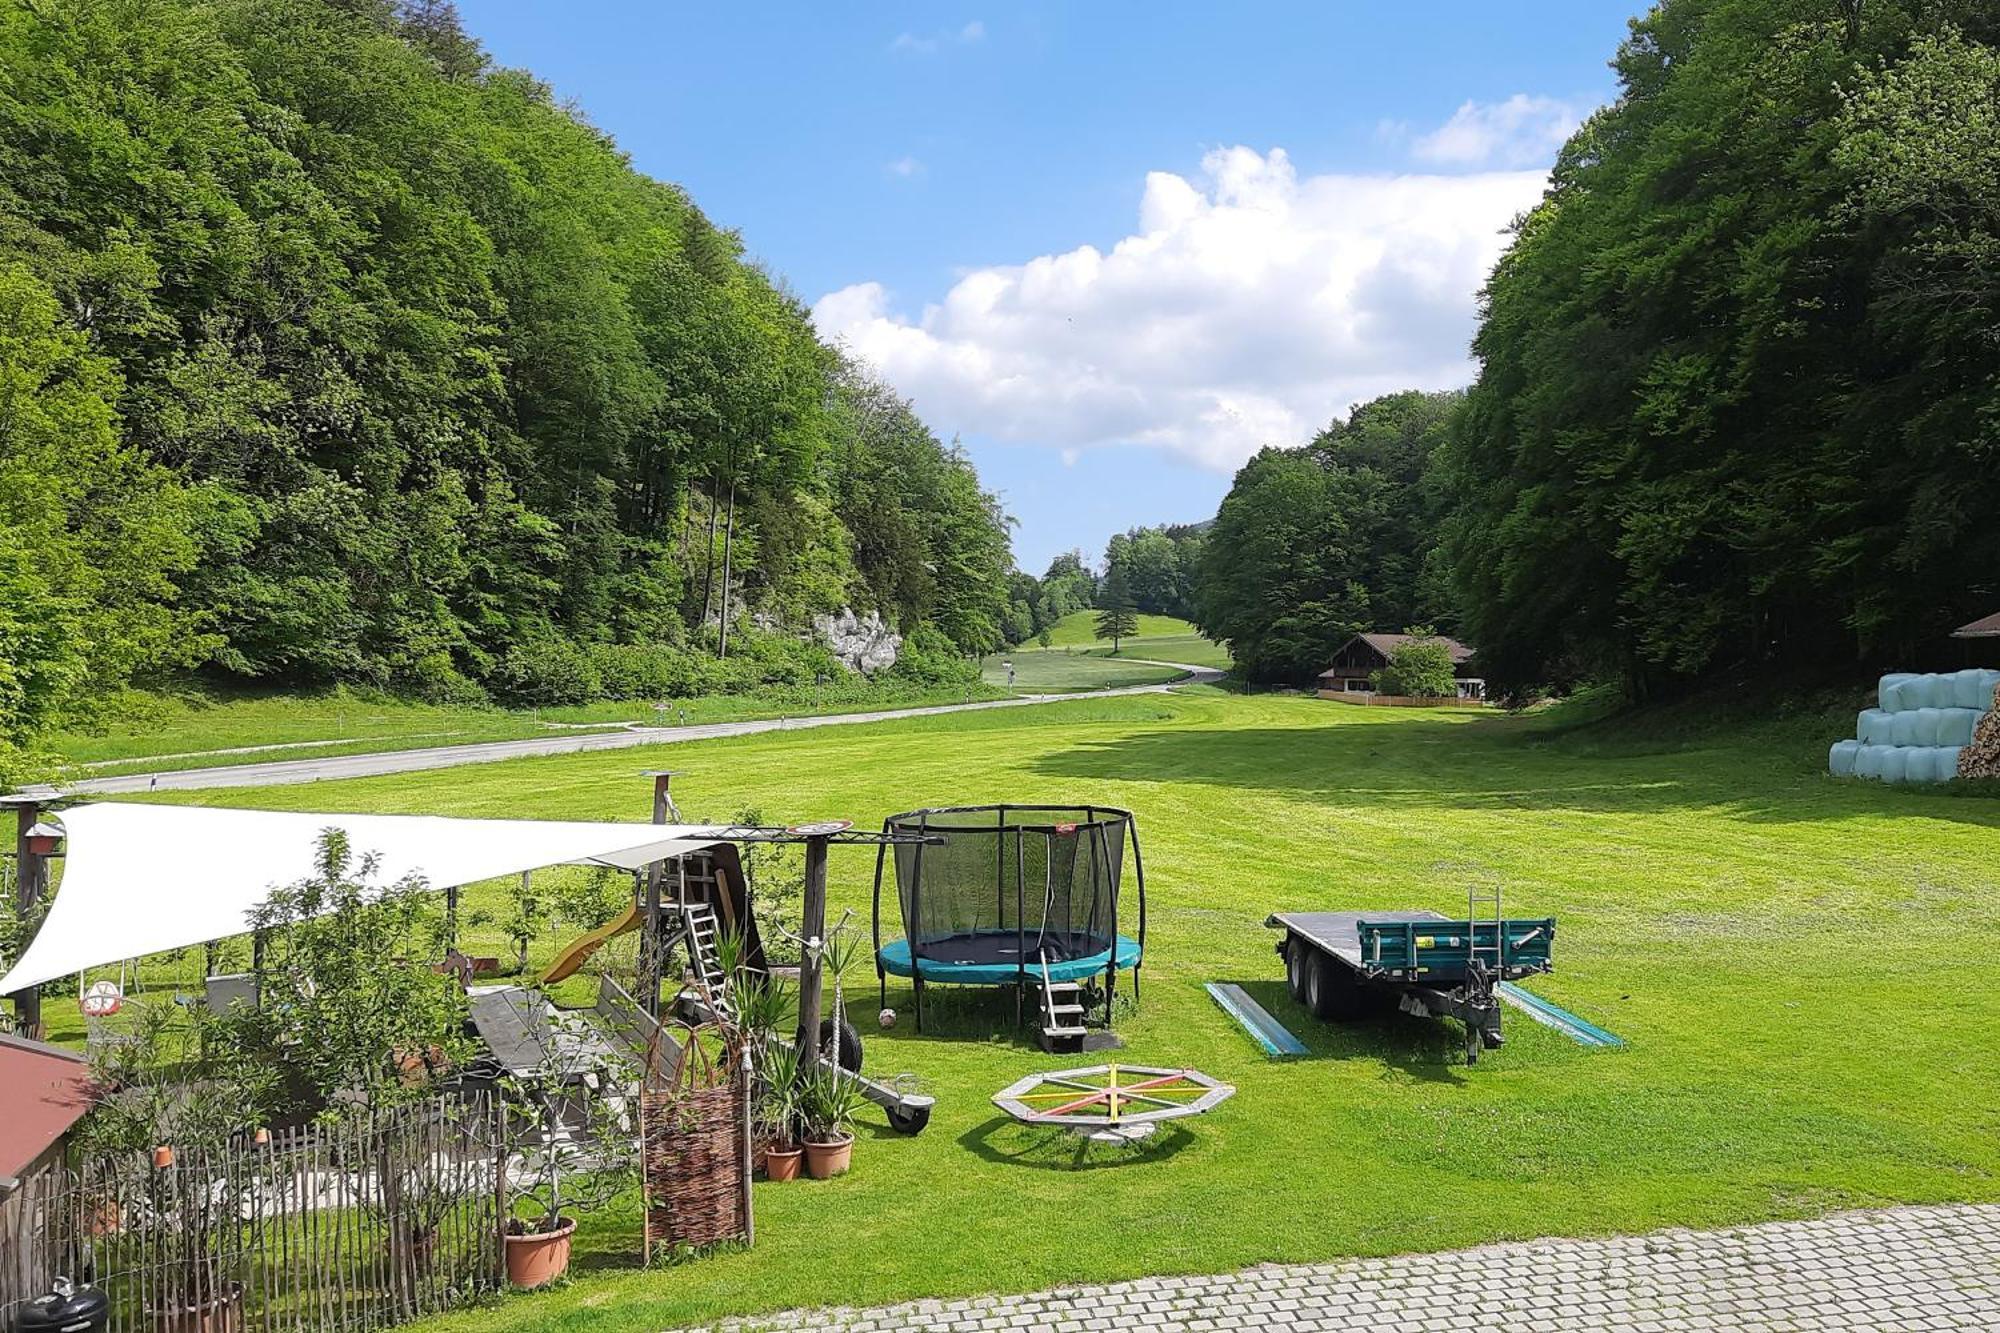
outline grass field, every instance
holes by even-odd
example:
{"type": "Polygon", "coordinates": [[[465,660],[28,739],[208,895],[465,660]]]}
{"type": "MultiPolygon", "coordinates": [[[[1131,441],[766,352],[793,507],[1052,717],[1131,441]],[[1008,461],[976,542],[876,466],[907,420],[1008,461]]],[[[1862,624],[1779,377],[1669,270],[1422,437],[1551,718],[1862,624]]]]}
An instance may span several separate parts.
{"type": "MultiPolygon", "coordinates": [[[[1000,800],[1109,802],[1136,810],[1144,840],[1151,903],[1142,1006],[1119,1018],[1130,1062],[1196,1066],[1238,1084],[1237,1098],[1130,1155],[1075,1150],[999,1119],[987,1098],[1023,1073],[1057,1064],[1011,1030],[1011,1005],[959,1005],[947,1031],[876,1033],[873,975],[848,993],[875,1074],[916,1073],[940,1099],[927,1132],[899,1139],[870,1113],[848,1178],[757,1187],[758,1246],[653,1273],[634,1268],[635,1209],[586,1218],[575,1283],[434,1323],[450,1329],[646,1329],[798,1304],[866,1303],[1457,1246],[1509,1238],[1729,1224],[1901,1201],[2000,1200],[2000,981],[1988,944],[2000,927],[2000,802],[1830,780],[1822,773],[1825,718],[1665,735],[1461,710],[1379,710],[1197,690],[680,746],[671,755],[685,802],[703,812],[754,804],[782,821],[844,816],[866,827],[906,807],[1000,800]],[[1625,1038],[1627,1049],[1589,1052],[1510,1013],[1507,1046],[1467,1069],[1450,1026],[1396,1016],[1346,1030],[1315,1023],[1285,997],[1265,914],[1307,908],[1462,907],[1467,884],[1504,887],[1510,912],[1558,917],[1557,972],[1533,988],[1625,1038]],[[1269,1063],[1200,988],[1214,978],[1241,981],[1312,1048],[1307,1059],[1269,1063]]],[[[643,818],[651,756],[635,751],[518,761],[440,773],[215,795],[216,804],[499,815],[643,818]]],[[[835,853],[831,897],[867,919],[872,854],[835,853]]]]}
{"type": "Polygon", "coordinates": [[[982,674],[989,685],[1006,686],[1005,661],[1012,660],[1016,670],[1015,687],[1023,692],[1080,690],[1152,683],[1172,678],[1173,673],[1144,665],[1150,661],[1228,669],[1231,663],[1226,649],[1200,635],[1190,623],[1166,616],[1139,615],[1139,632],[1122,640],[1115,654],[1110,643],[1094,639],[1097,611],[1078,611],[1051,626],[1051,646],[1045,650],[1033,642],[1006,653],[993,654],[982,660],[982,674]]]}
{"type": "MultiPolygon", "coordinates": [[[[829,692],[806,687],[793,691],[674,700],[664,709],[642,701],[616,701],[528,710],[430,704],[340,689],[304,694],[129,693],[113,717],[95,729],[56,734],[48,744],[70,767],[70,776],[85,777],[402,750],[553,735],[569,731],[706,723],[849,712],[965,701],[966,690],[927,690],[886,681],[829,692]]],[[[972,698],[1001,698],[1005,690],[981,689],[972,698]]]]}

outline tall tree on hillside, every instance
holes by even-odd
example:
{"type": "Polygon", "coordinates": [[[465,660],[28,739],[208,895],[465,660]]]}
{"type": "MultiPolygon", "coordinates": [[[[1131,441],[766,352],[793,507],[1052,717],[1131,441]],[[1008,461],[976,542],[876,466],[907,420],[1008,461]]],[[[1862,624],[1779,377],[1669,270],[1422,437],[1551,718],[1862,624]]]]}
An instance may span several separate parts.
{"type": "Polygon", "coordinates": [[[1095,620],[1095,637],[1099,640],[1112,640],[1114,654],[1120,651],[1122,638],[1136,634],[1138,627],[1137,615],[1126,572],[1122,564],[1111,564],[1103,578],[1098,597],[1099,612],[1095,620]]]}
{"type": "Polygon", "coordinates": [[[1458,394],[1403,393],[1362,405],[1299,449],[1265,449],[1239,470],[1201,549],[1193,598],[1194,622],[1212,639],[1228,643],[1236,665],[1249,679],[1304,681],[1320,671],[1343,641],[1354,634],[1419,622],[1451,625],[1451,616],[1430,567],[1437,525],[1432,494],[1424,480],[1429,461],[1442,445],[1460,401],[1458,394]]]}
{"type": "Polygon", "coordinates": [[[1992,284],[2000,211],[1992,150],[2000,12],[1983,0],[1666,0],[1634,25],[1615,62],[1622,95],[1579,130],[1557,159],[1547,200],[1527,218],[1489,282],[1476,347],[1482,373],[1437,477],[1451,500],[1447,559],[1485,672],[1499,686],[1613,675],[1642,695],[1736,662],[1760,667],[1888,658],[1987,608],[1999,587],[2000,347],[1992,284]]]}

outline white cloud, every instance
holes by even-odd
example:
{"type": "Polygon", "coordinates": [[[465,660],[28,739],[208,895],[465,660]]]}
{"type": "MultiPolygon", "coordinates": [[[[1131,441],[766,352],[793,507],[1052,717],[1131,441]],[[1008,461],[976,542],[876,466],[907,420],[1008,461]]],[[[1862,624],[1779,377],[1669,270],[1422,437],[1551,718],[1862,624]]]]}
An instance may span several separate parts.
{"type": "Polygon", "coordinates": [[[965,272],[939,301],[905,314],[880,283],[861,283],[824,295],[813,309],[817,327],[875,366],[939,430],[1071,450],[1132,443],[1156,446],[1224,472],[1266,443],[1297,443],[1351,404],[1403,388],[1446,388],[1469,382],[1475,292],[1504,247],[1507,222],[1539,198],[1543,172],[1299,178],[1285,153],[1236,147],[1208,153],[1196,178],[1158,171],[1147,176],[1136,230],[1105,251],[1090,246],[965,272]]]}
{"type": "Polygon", "coordinates": [[[924,171],[924,164],[913,156],[905,155],[885,163],[884,170],[891,175],[904,178],[916,177],[924,171]]]}
{"type": "MultiPolygon", "coordinates": [[[[1547,166],[1565,141],[1583,121],[1587,109],[1575,103],[1550,97],[1517,94],[1500,103],[1464,102],[1441,127],[1416,139],[1411,150],[1417,159],[1443,166],[1470,167],[1512,167],[1547,166]]],[[[1407,127],[1384,125],[1384,130],[1407,127]]]]}
{"type": "Polygon", "coordinates": [[[982,41],[987,34],[982,20],[972,20],[958,29],[922,34],[906,31],[901,33],[890,43],[889,48],[894,53],[910,55],[932,55],[946,47],[971,45],[982,41]]]}

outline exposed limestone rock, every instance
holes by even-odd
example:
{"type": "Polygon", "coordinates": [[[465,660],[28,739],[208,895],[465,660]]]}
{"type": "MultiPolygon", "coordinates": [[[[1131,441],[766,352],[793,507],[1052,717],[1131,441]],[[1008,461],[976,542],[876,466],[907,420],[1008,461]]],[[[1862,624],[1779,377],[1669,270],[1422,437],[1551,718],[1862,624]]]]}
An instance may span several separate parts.
{"type": "Polygon", "coordinates": [[[873,675],[894,665],[900,652],[903,637],[891,630],[877,612],[872,611],[865,617],[859,617],[849,608],[843,608],[837,615],[821,615],[814,618],[814,628],[831,651],[847,666],[866,675],[873,675]]]}

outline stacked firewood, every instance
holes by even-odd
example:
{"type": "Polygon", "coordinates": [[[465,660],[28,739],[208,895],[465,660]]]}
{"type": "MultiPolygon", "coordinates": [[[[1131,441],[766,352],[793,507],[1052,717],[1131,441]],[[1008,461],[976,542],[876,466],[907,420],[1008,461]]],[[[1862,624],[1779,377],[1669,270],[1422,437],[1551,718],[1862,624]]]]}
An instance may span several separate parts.
{"type": "Polygon", "coordinates": [[[1968,779],[1980,778],[2000,779],[2000,688],[1996,688],[1994,707],[1979,721],[1971,744],[1962,750],[1959,757],[1958,777],[1968,779]]]}

